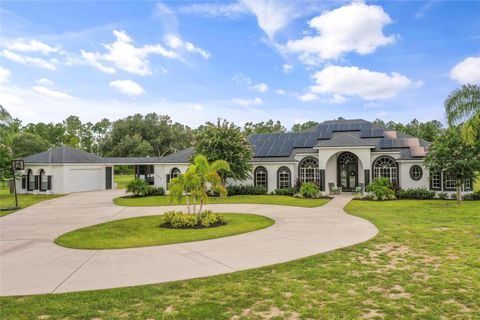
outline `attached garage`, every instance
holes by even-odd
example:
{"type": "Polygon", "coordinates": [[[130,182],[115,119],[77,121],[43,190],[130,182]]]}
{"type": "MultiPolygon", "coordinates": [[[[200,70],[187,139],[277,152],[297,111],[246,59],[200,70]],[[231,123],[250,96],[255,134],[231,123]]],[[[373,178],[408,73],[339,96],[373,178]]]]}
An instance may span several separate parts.
{"type": "Polygon", "coordinates": [[[67,171],[65,177],[66,181],[72,181],[68,185],[67,192],[79,192],[88,191],[103,190],[105,187],[104,178],[105,176],[103,172],[105,170],[104,167],[92,168],[72,168],[66,167],[67,171]]]}

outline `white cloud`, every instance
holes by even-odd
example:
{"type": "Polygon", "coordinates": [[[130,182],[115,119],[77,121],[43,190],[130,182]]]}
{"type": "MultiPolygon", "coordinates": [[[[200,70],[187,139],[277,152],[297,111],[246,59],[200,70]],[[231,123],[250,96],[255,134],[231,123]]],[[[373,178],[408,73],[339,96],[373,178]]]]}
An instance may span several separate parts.
{"type": "Polygon", "coordinates": [[[317,31],[319,35],[313,36],[306,36],[301,39],[288,41],[283,49],[289,52],[299,53],[302,61],[308,64],[318,64],[319,62],[331,59],[338,59],[345,53],[354,51],[362,55],[368,54],[374,52],[377,47],[392,44],[395,40],[395,35],[387,36],[383,35],[383,27],[393,22],[388,14],[384,11],[382,7],[375,5],[370,5],[360,2],[354,2],[331,11],[327,11],[309,21],[309,26],[317,31]]]}
{"type": "Polygon", "coordinates": [[[341,95],[337,94],[333,94],[330,98],[322,100],[322,102],[324,102],[330,104],[341,104],[347,101],[347,99],[341,95]]]}
{"type": "Polygon", "coordinates": [[[293,19],[297,16],[295,7],[294,6],[294,2],[283,1],[267,0],[260,1],[256,0],[242,0],[242,3],[256,16],[259,27],[267,34],[270,39],[273,39],[276,33],[282,29],[293,19]]]}
{"type": "Polygon", "coordinates": [[[51,98],[60,99],[65,99],[70,100],[68,99],[73,99],[74,97],[64,92],[52,89],[42,86],[34,86],[32,89],[36,92],[43,95],[51,98]]]}
{"type": "Polygon", "coordinates": [[[200,104],[193,104],[192,106],[193,110],[199,112],[204,110],[204,106],[200,104]]]}
{"type": "Polygon", "coordinates": [[[200,55],[205,59],[206,59],[210,58],[211,54],[207,51],[203,49],[199,48],[195,46],[191,43],[183,40],[178,36],[177,36],[170,34],[165,37],[167,45],[171,48],[173,49],[180,50],[184,50],[191,53],[196,53],[200,55]]]}
{"type": "Polygon", "coordinates": [[[145,93],[145,90],[137,83],[131,80],[116,80],[118,81],[114,81],[110,82],[110,87],[115,88],[122,93],[128,95],[133,96],[137,96],[141,95],[145,93]]]}
{"type": "Polygon", "coordinates": [[[252,80],[248,77],[242,73],[236,73],[232,78],[233,81],[237,84],[241,84],[252,85],[252,80]]]}
{"type": "Polygon", "coordinates": [[[56,68],[55,64],[56,60],[54,59],[48,60],[40,58],[17,54],[9,50],[4,49],[0,54],[2,56],[11,61],[26,65],[38,67],[47,69],[51,70],[55,70],[56,68]]]}
{"type": "Polygon", "coordinates": [[[293,68],[293,66],[288,64],[283,64],[283,72],[287,74],[291,72],[293,68]]]}
{"type": "Polygon", "coordinates": [[[421,82],[414,83],[408,78],[398,73],[392,73],[388,74],[355,67],[329,66],[313,75],[316,84],[310,88],[312,94],[334,94],[352,96],[358,96],[366,100],[373,100],[392,98],[402,91],[410,87],[423,85],[421,82]]]}
{"type": "Polygon", "coordinates": [[[12,39],[2,38],[0,39],[3,44],[3,46],[7,48],[12,51],[29,52],[39,52],[43,54],[48,54],[59,51],[61,47],[53,47],[49,45],[34,39],[29,40],[22,38],[12,39]]]}
{"type": "Polygon", "coordinates": [[[94,67],[103,72],[112,74],[116,73],[116,72],[115,68],[110,67],[106,66],[98,61],[102,59],[102,55],[98,53],[90,52],[86,52],[83,50],[81,50],[81,54],[84,59],[86,63],[94,67]]]}
{"type": "Polygon", "coordinates": [[[468,57],[462,61],[452,68],[450,72],[450,77],[455,80],[461,84],[480,84],[480,57],[468,57]]]}
{"type": "Polygon", "coordinates": [[[277,92],[276,93],[280,95],[285,95],[286,93],[283,89],[279,89],[275,91],[277,92]]]}
{"type": "Polygon", "coordinates": [[[268,85],[264,83],[261,83],[253,85],[250,88],[251,90],[263,93],[268,91],[268,85]]]}
{"type": "Polygon", "coordinates": [[[235,18],[251,12],[248,9],[244,4],[239,2],[240,3],[197,3],[180,7],[179,9],[180,13],[187,14],[191,14],[202,15],[208,17],[222,17],[235,18]]]}
{"type": "Polygon", "coordinates": [[[238,98],[232,99],[232,102],[235,104],[246,107],[248,106],[257,105],[261,105],[263,104],[263,100],[261,98],[257,97],[256,98],[250,99],[238,98]]]}
{"type": "Polygon", "coordinates": [[[41,78],[36,81],[37,83],[37,84],[48,87],[54,87],[54,83],[50,80],[46,78],[41,78]]]}
{"type": "Polygon", "coordinates": [[[306,93],[300,96],[299,95],[299,99],[303,102],[309,102],[314,101],[319,99],[320,98],[316,95],[312,93],[306,93]]]}
{"type": "Polygon", "coordinates": [[[10,77],[11,73],[9,70],[4,68],[0,66],[0,83],[5,82],[7,82],[9,77],[10,77]]]}

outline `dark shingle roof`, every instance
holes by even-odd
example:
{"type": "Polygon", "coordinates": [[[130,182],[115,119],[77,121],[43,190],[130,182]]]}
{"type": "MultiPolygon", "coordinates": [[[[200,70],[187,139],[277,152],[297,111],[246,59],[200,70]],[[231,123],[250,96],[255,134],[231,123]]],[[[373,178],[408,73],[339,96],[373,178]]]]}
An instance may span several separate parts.
{"type": "Polygon", "coordinates": [[[158,163],[162,162],[162,158],[160,157],[105,157],[103,161],[107,163],[118,164],[141,164],[158,163]]]}
{"type": "Polygon", "coordinates": [[[73,148],[69,146],[61,146],[36,154],[24,158],[25,163],[103,163],[105,158],[77,149],[73,148]]]}
{"type": "Polygon", "coordinates": [[[179,151],[161,158],[161,163],[188,163],[190,162],[192,158],[194,153],[194,149],[193,147],[189,147],[189,148],[179,151]]]}
{"type": "Polygon", "coordinates": [[[360,147],[375,146],[375,144],[371,142],[366,139],[361,139],[354,136],[348,133],[343,133],[336,136],[331,139],[327,140],[318,140],[316,147],[360,147]]]}

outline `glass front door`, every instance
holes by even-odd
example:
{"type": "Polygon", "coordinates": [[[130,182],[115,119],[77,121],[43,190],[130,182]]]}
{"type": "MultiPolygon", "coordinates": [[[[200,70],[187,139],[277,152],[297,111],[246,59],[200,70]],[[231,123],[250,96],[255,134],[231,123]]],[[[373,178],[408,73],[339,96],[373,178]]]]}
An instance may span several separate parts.
{"type": "Polygon", "coordinates": [[[340,154],[337,164],[338,172],[338,186],[342,187],[342,191],[353,191],[358,183],[358,158],[354,154],[347,152],[340,154]]]}

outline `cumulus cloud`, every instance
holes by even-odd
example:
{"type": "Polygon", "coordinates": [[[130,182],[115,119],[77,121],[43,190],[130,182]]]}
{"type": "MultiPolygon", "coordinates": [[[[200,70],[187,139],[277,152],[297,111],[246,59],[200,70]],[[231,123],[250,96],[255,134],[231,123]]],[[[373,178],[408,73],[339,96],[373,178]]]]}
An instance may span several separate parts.
{"type": "Polygon", "coordinates": [[[319,99],[320,98],[316,95],[312,93],[306,93],[300,96],[299,95],[299,99],[303,102],[309,102],[314,101],[319,99]]]}
{"type": "Polygon", "coordinates": [[[11,74],[11,72],[7,69],[4,68],[0,66],[0,83],[5,82],[7,82],[11,74]]]}
{"type": "Polygon", "coordinates": [[[251,90],[263,93],[268,91],[268,85],[264,83],[258,83],[260,84],[255,84],[250,87],[251,90]]]}
{"type": "Polygon", "coordinates": [[[185,14],[194,14],[202,16],[211,17],[222,17],[235,18],[251,12],[249,10],[243,3],[239,2],[237,3],[197,3],[189,5],[182,6],[179,8],[179,12],[185,14]]]}
{"type": "Polygon", "coordinates": [[[376,5],[370,5],[360,2],[354,2],[331,11],[327,11],[309,21],[309,26],[317,31],[318,35],[312,36],[306,36],[298,40],[291,40],[282,48],[286,51],[300,54],[300,58],[304,63],[314,65],[326,60],[341,58],[344,53],[351,52],[356,52],[362,55],[368,54],[374,52],[377,47],[387,45],[392,43],[396,40],[394,35],[386,36],[383,33],[383,27],[393,22],[390,17],[381,7],[376,5]]]}
{"type": "Polygon", "coordinates": [[[236,84],[249,86],[248,87],[249,89],[254,91],[263,93],[268,91],[269,87],[266,83],[254,83],[252,79],[242,73],[236,73],[232,78],[232,79],[236,84]]]}
{"type": "Polygon", "coordinates": [[[210,58],[211,54],[207,51],[203,49],[199,48],[195,46],[191,43],[183,40],[178,36],[170,34],[165,37],[167,45],[171,48],[177,50],[184,50],[191,53],[195,53],[200,55],[205,59],[206,59],[210,58]]]}
{"type": "Polygon", "coordinates": [[[287,64],[283,64],[282,68],[284,73],[288,74],[289,73],[292,71],[293,67],[292,65],[287,64]]]}
{"type": "Polygon", "coordinates": [[[34,57],[29,56],[16,53],[6,49],[4,49],[0,54],[2,56],[11,61],[25,65],[29,66],[33,66],[37,67],[51,70],[55,70],[56,67],[55,63],[58,62],[54,59],[47,60],[42,58],[34,57]]]}
{"type": "Polygon", "coordinates": [[[455,80],[461,84],[480,84],[480,57],[468,57],[462,61],[452,68],[450,75],[451,79],[455,80]]]}
{"type": "Polygon", "coordinates": [[[263,104],[263,100],[261,98],[257,97],[256,98],[250,99],[238,98],[232,99],[232,102],[235,104],[246,107],[248,106],[257,105],[261,105],[263,104]]]}
{"type": "Polygon", "coordinates": [[[110,82],[110,87],[117,89],[120,92],[127,95],[132,96],[137,96],[141,95],[145,93],[145,90],[137,83],[131,80],[116,80],[118,81],[114,81],[110,82]]]}
{"type": "MultiPolygon", "coordinates": [[[[387,99],[395,96],[402,91],[410,87],[423,85],[421,82],[414,82],[408,78],[398,73],[393,72],[389,74],[362,69],[355,67],[328,66],[322,70],[315,73],[312,78],[315,80],[315,85],[311,86],[310,90],[312,94],[325,94],[353,96],[357,96],[367,100],[372,100],[387,99]]],[[[338,96],[337,101],[341,100],[338,96]]]]}
{"type": "Polygon", "coordinates": [[[54,52],[58,52],[61,48],[57,46],[53,47],[47,44],[34,39],[30,39],[30,40],[22,38],[10,39],[4,38],[0,39],[3,44],[3,46],[7,48],[12,51],[27,52],[39,52],[46,55],[54,52]]]}
{"type": "Polygon", "coordinates": [[[43,86],[34,86],[32,89],[36,92],[40,94],[51,98],[60,99],[64,99],[69,100],[75,98],[67,93],[43,86]]]}
{"type": "Polygon", "coordinates": [[[36,81],[37,83],[37,84],[48,87],[54,87],[54,83],[50,80],[46,78],[41,78],[36,81]]]}
{"type": "Polygon", "coordinates": [[[276,93],[280,95],[285,95],[286,93],[283,89],[279,89],[275,91],[277,92],[276,93]]]}

